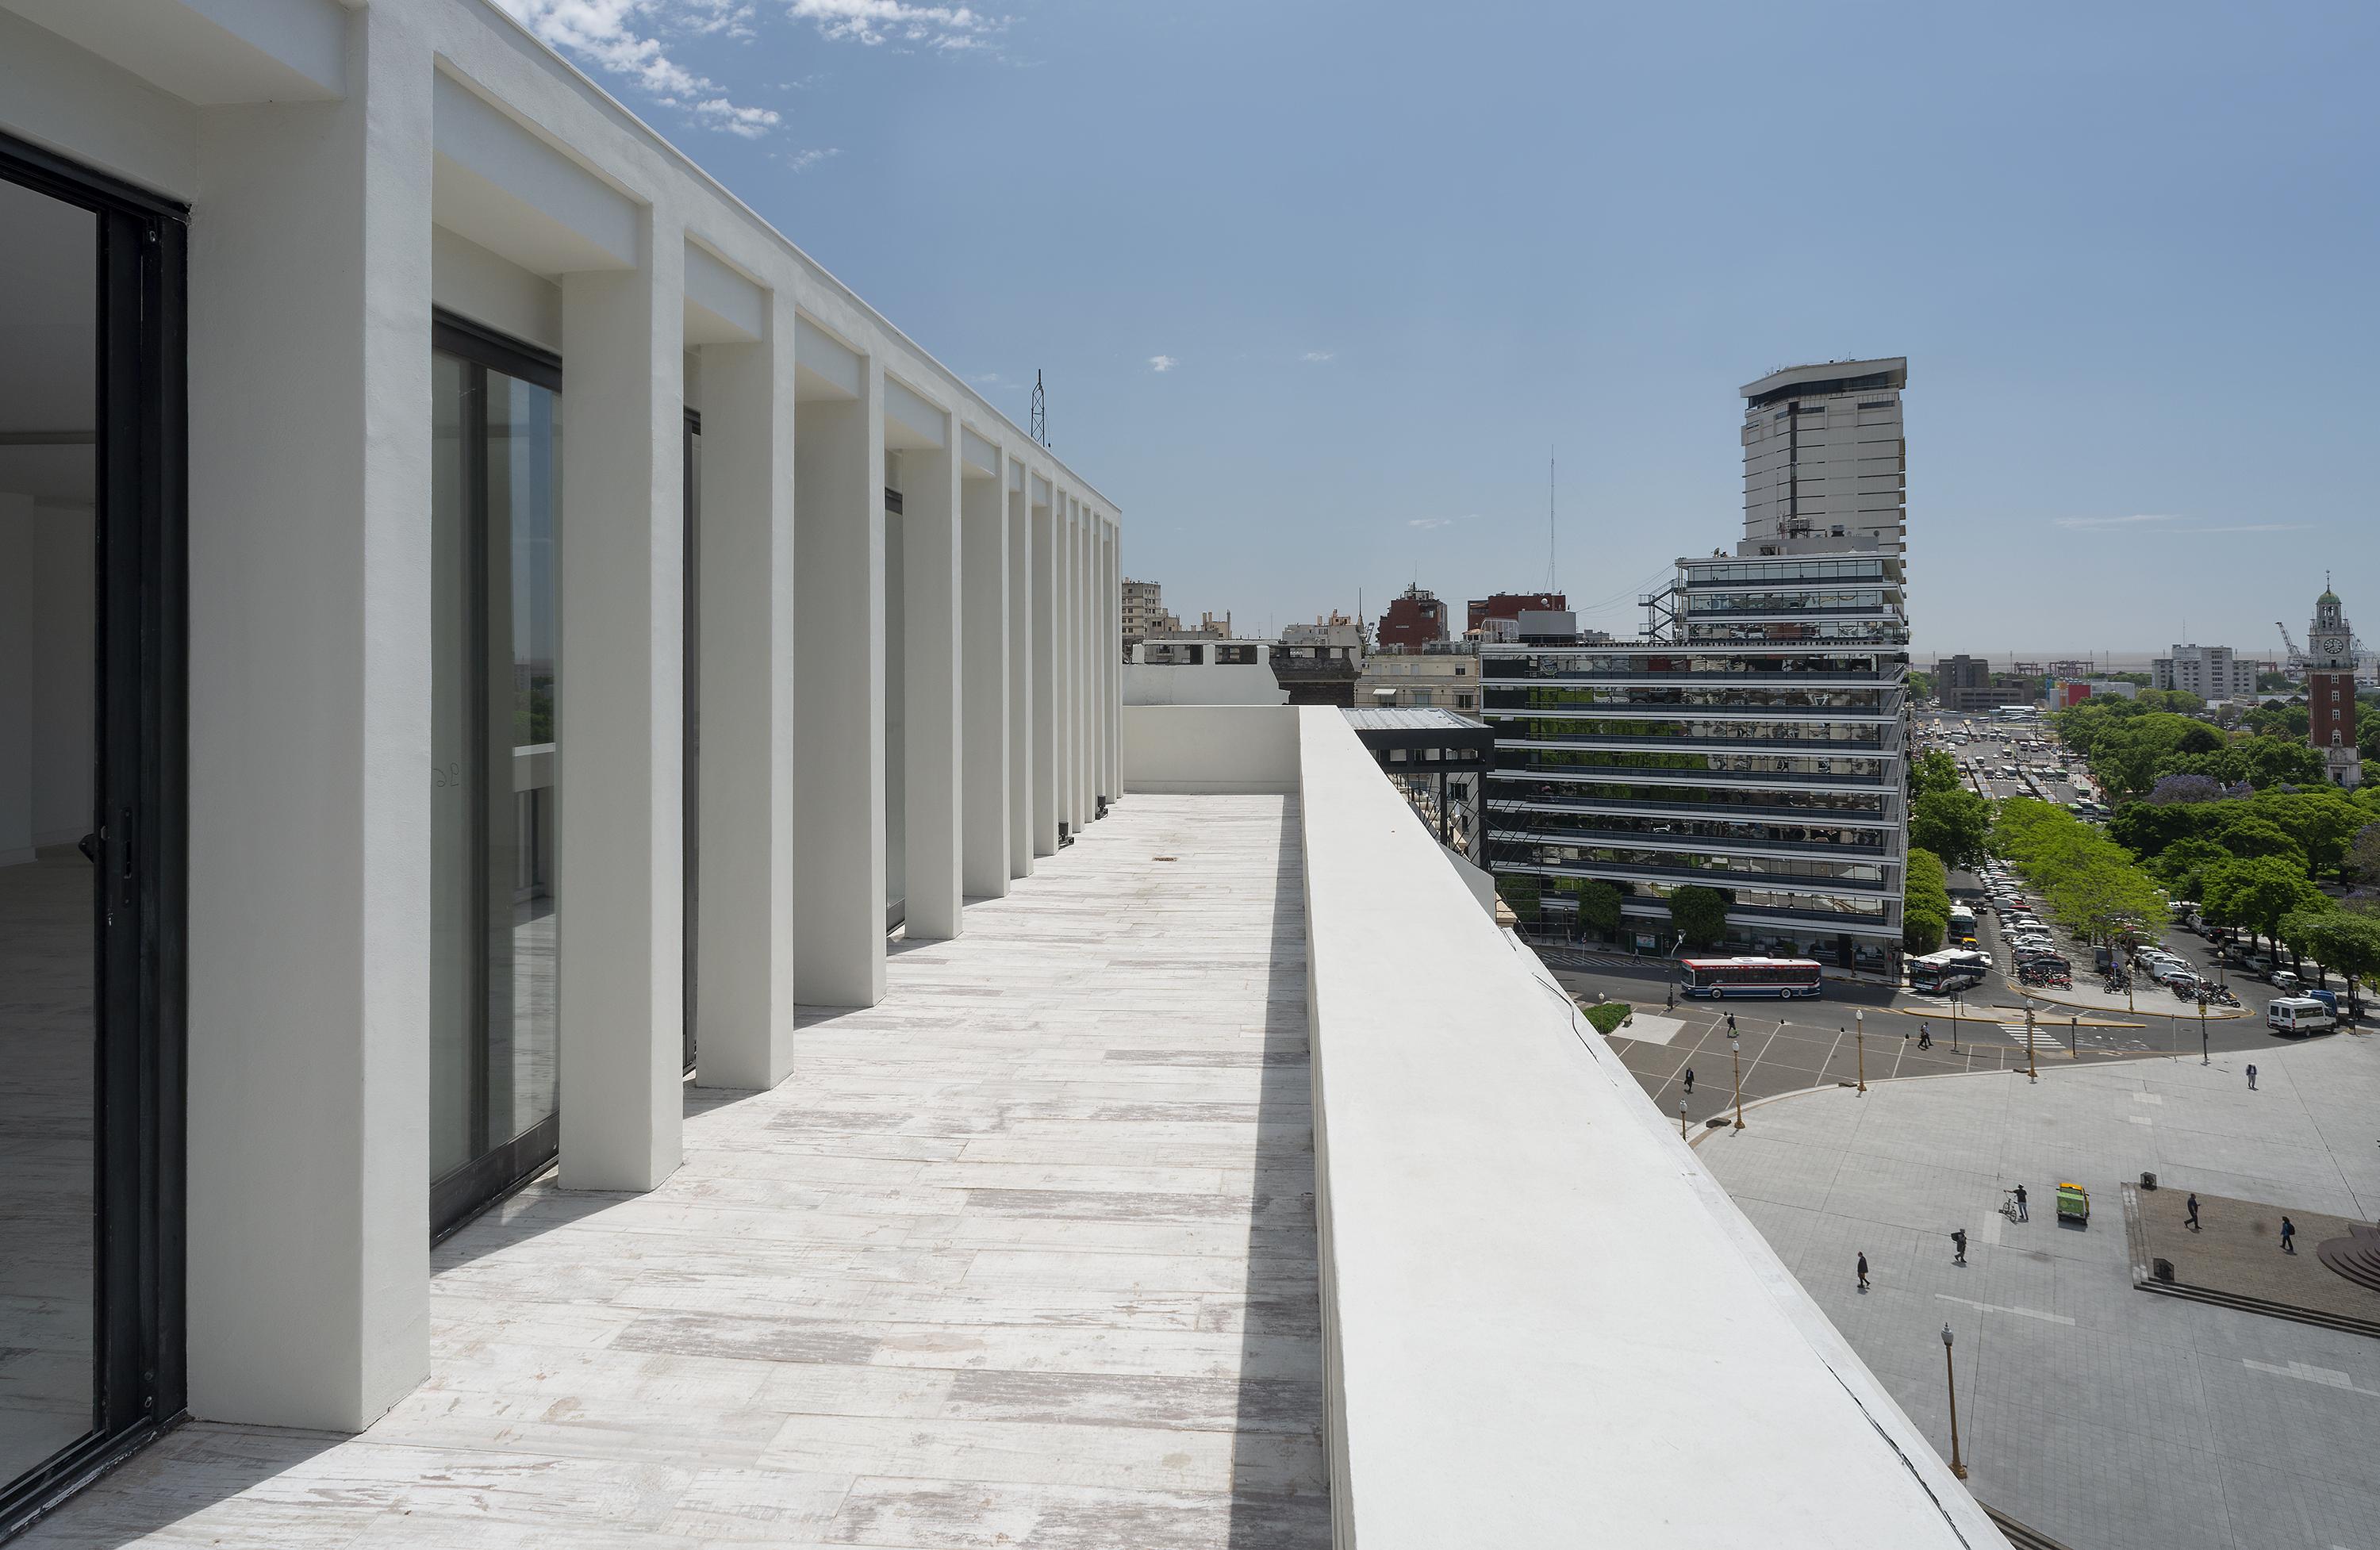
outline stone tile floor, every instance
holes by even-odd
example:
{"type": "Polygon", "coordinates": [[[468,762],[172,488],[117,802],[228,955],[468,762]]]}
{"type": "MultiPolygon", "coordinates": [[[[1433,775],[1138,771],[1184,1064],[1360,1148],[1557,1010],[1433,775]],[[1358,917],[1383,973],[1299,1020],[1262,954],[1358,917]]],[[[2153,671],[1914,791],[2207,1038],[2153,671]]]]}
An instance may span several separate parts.
{"type": "Polygon", "coordinates": [[[2291,1201],[2244,1201],[2197,1190],[2201,1219],[2195,1230],[2187,1224],[2189,1189],[2129,1192],[2126,1202],[2145,1258],[2169,1260],[2180,1283],[2380,1325],[2380,1294],[2332,1271],[2315,1253],[2325,1240],[2349,1238],[2353,1220],[2309,1209],[2291,1201]],[[2286,1214],[2297,1229],[2294,1253],[2282,1252],[2278,1225],[2286,1214]]]}
{"type": "Polygon", "coordinates": [[[1696,1148],[1852,1344],[1946,1457],[1949,1447],[1942,1326],[1952,1325],[1962,1448],[1976,1498],[2079,1550],[2369,1550],[2380,1544],[2380,1503],[2368,1469],[2369,1440],[2380,1424],[2380,1340],[2134,1290],[2118,1186],[2153,1169],[2175,1202],[2191,1189],[2369,1220],[2380,1203],[2380,1040],[2339,1038],[2255,1051],[2263,1091],[2246,1088],[2246,1054],[2217,1054],[2215,1063],[2143,1060],[2059,1067],[2029,1084],[2022,1072],[1948,1076],[1791,1096],[1750,1109],[1744,1132],[1711,1132],[1696,1148]],[[2088,1228],[2058,1225],[2051,1191],[2061,1179],[2084,1183],[2095,1204],[2088,1228]],[[2010,1224],[1996,1213],[2002,1191],[2022,1181],[2032,1194],[2032,1221],[2010,1224]],[[1970,1233],[1969,1264],[1953,1265],[1947,1234],[1955,1226],[1970,1233]],[[1865,1253],[1874,1290],[1857,1291],[1852,1263],[1865,1253]]]}
{"type": "Polygon", "coordinates": [[[188,1424],[33,1530],[25,1545],[574,1546],[1126,1547],[1159,1550],[1328,1544],[1297,817],[1286,797],[1138,797],[1123,804],[1004,899],[969,905],[960,940],[895,945],[886,1001],[864,1011],[804,1009],[796,1074],[766,1095],[688,1089],[685,1167],[646,1196],[597,1195],[532,1186],[434,1253],[431,1380],[363,1435],[347,1437],[188,1424]]]}

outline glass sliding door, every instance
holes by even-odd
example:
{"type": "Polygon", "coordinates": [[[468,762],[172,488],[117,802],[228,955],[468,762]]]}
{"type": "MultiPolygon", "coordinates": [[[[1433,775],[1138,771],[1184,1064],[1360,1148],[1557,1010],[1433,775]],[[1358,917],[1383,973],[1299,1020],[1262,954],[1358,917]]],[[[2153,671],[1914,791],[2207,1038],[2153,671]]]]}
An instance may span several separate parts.
{"type": "Polygon", "coordinates": [[[0,1539],[181,1411],[180,1105],[181,877],[181,221],[177,211],[0,137],[0,1539]]]}
{"type": "Polygon", "coordinates": [[[559,366],[552,357],[442,318],[433,337],[431,998],[431,1219],[441,1234],[543,1167],[555,1153],[558,1021],[555,971],[558,684],[559,366]]]}

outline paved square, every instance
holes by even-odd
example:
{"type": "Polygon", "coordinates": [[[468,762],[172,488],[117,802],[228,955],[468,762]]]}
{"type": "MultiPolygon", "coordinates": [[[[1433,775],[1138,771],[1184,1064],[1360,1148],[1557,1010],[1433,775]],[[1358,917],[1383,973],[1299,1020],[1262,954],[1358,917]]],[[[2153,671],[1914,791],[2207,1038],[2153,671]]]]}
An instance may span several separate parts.
{"type": "MultiPolygon", "coordinates": [[[[1746,1131],[1704,1134],[1696,1149],[1913,1420],[1949,1454],[1942,1326],[1953,1326],[1961,1447],[1978,1499],[2080,1550],[2368,1550],[2380,1546],[2380,1496],[2369,1471],[2370,1439],[2380,1430],[2380,1340],[2134,1290],[2119,1188],[2152,1169],[2175,1205],[2191,1190],[2370,1221],[2380,1201],[2380,1041],[2339,1038],[2255,1051],[2263,1090],[2247,1089],[2244,1054],[2218,1055],[2214,1065],[2155,1060],[2058,1065],[2029,1084],[2022,1071],[1873,1084],[1866,1095],[1833,1087],[1752,1108],[1746,1131]],[[2060,1179],[2084,1183],[2095,1205],[2088,1227],[2059,1226],[2052,1194],[2060,1179]],[[2032,1221],[2010,1223],[1996,1213],[2003,1191],[2022,1182],[2032,1196],[2032,1221]],[[1969,1232],[1968,1265],[1952,1265],[1949,1230],[1969,1232]],[[1866,1253],[1873,1290],[1858,1292],[1852,1265],[1866,1253]]],[[[2310,1214],[2299,1258],[2316,1271],[2310,1214]]]]}

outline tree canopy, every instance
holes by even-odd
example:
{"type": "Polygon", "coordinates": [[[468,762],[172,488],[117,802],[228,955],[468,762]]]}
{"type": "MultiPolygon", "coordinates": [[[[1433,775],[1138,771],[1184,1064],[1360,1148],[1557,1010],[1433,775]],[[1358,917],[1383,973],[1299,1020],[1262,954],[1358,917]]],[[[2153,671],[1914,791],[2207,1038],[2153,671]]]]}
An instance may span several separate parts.
{"type": "Polygon", "coordinates": [[[1905,870],[1903,947],[1913,952],[1929,953],[1940,947],[1947,931],[1950,903],[1947,889],[1947,872],[1941,858],[1926,849],[1912,847],[1908,854],[1905,870]]]}
{"type": "Polygon", "coordinates": [[[2277,937],[2281,920],[2293,912],[2327,910],[2330,902],[2304,877],[2302,868],[2279,856],[2236,857],[2208,866],[2204,871],[2201,914],[2216,924],[2242,927],[2264,937],[2277,937]]]}
{"type": "Polygon", "coordinates": [[[1991,802],[1974,793],[1955,790],[1931,791],[1914,798],[1909,827],[1911,847],[1931,852],[1949,866],[1972,869],[1984,862],[1992,817],[1991,802]]]}
{"type": "Polygon", "coordinates": [[[1672,925],[1688,944],[1704,945],[1718,942],[1724,937],[1727,899],[1718,890],[1696,885],[1686,885],[1671,890],[1666,901],[1672,925]]]}
{"type": "Polygon", "coordinates": [[[2045,908],[2062,924],[2089,940],[2105,940],[2128,928],[2156,936],[2164,925],[2166,898],[2156,882],[2120,844],[2058,805],[2027,797],[2003,800],[1992,835],[1992,848],[2011,861],[2040,893],[2045,908]]]}

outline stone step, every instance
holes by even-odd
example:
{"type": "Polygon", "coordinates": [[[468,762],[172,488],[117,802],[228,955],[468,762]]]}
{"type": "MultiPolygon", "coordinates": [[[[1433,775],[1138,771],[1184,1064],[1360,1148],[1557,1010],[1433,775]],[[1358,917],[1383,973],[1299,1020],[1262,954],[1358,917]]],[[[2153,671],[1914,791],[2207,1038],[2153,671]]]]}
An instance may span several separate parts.
{"type": "Polygon", "coordinates": [[[1985,1504],[1984,1509],[2005,1537],[2011,1550],[2070,1550],[2069,1546],[2024,1525],[1985,1504]]]}

